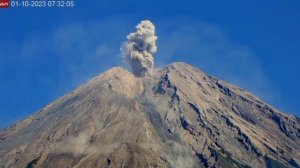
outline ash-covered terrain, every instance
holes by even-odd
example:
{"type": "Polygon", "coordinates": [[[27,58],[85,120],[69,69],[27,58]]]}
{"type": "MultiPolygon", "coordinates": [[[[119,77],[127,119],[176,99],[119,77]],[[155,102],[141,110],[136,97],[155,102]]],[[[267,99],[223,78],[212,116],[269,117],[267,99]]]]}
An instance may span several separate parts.
{"type": "Polygon", "coordinates": [[[300,159],[300,120],[294,116],[282,113],[240,88],[210,76],[191,66],[184,63],[174,63],[162,69],[153,70],[152,75],[141,78],[135,76],[123,68],[115,67],[96,77],[77,89],[45,107],[30,117],[6,129],[0,133],[0,167],[30,167],[270,167],[274,166],[287,167],[299,167],[300,159]]]}
{"type": "Polygon", "coordinates": [[[114,67],[94,78],[70,93],[51,103],[31,116],[5,129],[0,132],[0,168],[30,168],[34,167],[49,168],[130,168],[153,167],[180,168],[216,167],[251,167],[255,168],[270,167],[300,167],[300,118],[280,112],[245,90],[206,74],[196,68],[184,63],[174,63],[160,69],[154,69],[154,59],[153,54],[157,51],[155,29],[154,25],[149,21],[142,21],[136,28],[135,32],[129,34],[121,49],[122,56],[131,69],[132,73],[120,67],[114,67]]]}

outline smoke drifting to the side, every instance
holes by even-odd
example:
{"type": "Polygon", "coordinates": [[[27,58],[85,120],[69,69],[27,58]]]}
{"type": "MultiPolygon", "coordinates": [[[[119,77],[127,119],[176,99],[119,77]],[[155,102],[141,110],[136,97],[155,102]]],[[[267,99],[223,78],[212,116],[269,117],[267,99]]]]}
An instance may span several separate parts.
{"type": "Polygon", "coordinates": [[[121,48],[121,52],[122,56],[126,63],[128,63],[130,67],[131,66],[133,73],[137,76],[143,76],[149,72],[150,72],[154,65],[154,60],[153,55],[157,50],[156,42],[157,38],[155,34],[155,26],[148,20],[144,20],[146,21],[141,21],[136,27],[136,31],[132,33],[130,33],[127,37],[127,41],[123,44],[121,48]]]}

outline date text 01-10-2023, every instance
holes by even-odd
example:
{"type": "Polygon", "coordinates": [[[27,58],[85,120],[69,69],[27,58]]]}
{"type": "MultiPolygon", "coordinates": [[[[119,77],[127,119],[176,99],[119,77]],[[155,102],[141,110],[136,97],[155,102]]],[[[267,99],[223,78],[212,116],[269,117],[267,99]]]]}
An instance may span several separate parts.
{"type": "Polygon", "coordinates": [[[37,8],[42,7],[62,7],[60,8],[67,7],[74,7],[75,5],[75,1],[69,0],[71,1],[11,1],[10,4],[11,7],[33,7],[37,8]]]}

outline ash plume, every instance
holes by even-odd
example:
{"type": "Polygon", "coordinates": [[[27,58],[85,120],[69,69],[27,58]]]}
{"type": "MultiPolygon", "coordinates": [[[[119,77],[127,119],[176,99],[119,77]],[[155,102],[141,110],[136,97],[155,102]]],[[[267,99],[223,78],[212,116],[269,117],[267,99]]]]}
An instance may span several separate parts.
{"type": "Polygon", "coordinates": [[[148,20],[144,20],[146,21],[141,21],[136,27],[136,28],[135,32],[130,33],[127,37],[127,41],[123,43],[122,47],[121,48],[121,52],[122,56],[125,61],[132,69],[133,73],[137,76],[144,76],[148,73],[150,72],[154,65],[154,60],[153,55],[157,50],[156,42],[157,38],[155,34],[155,26],[148,20]]]}

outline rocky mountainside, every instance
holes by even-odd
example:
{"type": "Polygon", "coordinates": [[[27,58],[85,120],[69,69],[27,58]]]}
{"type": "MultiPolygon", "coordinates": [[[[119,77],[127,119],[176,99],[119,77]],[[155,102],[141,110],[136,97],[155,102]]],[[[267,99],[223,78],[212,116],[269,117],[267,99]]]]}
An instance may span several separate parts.
{"type": "Polygon", "coordinates": [[[210,76],[191,66],[184,63],[174,63],[162,69],[153,70],[152,74],[145,77],[136,77],[131,73],[119,67],[113,68],[91,80],[77,89],[48,105],[33,115],[11,126],[0,132],[0,167],[26,168],[37,167],[72,167],[76,168],[87,167],[118,167],[122,168],[143,167],[252,167],[300,167],[300,118],[282,113],[260,100],[245,90],[210,76]]]}

